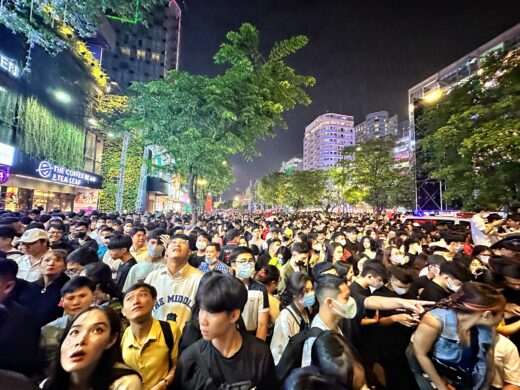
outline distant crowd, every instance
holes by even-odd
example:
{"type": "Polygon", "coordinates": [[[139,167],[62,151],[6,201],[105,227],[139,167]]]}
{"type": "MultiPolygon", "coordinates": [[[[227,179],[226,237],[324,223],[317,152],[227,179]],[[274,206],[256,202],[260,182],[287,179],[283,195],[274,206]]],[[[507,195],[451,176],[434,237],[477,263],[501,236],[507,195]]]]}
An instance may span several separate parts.
{"type": "Polygon", "coordinates": [[[188,215],[173,213],[117,213],[44,211],[40,208],[20,212],[0,211],[0,389],[192,389],[297,389],[441,389],[520,389],[520,213],[501,215],[478,210],[465,225],[427,217],[419,219],[404,215],[344,214],[311,212],[281,213],[248,213],[229,211],[203,215],[194,223],[188,215]]]}

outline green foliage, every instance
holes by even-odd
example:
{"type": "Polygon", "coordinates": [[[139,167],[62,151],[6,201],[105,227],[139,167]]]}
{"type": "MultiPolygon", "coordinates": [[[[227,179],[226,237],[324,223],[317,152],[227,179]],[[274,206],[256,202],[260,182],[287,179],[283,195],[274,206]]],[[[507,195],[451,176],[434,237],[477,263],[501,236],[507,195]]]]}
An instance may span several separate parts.
{"type": "MultiPolygon", "coordinates": [[[[116,209],[116,199],[118,191],[118,181],[121,169],[121,155],[123,140],[122,138],[111,138],[107,137],[104,142],[103,159],[101,170],[101,174],[104,178],[103,183],[103,187],[100,193],[99,209],[103,211],[112,211],[116,209]]],[[[140,139],[136,137],[132,137],[129,143],[127,152],[123,196],[122,210],[134,210],[137,197],[143,157],[144,142],[140,139]]]]}
{"type": "Polygon", "coordinates": [[[413,182],[409,176],[394,167],[395,162],[392,154],[393,140],[385,139],[374,139],[366,142],[360,147],[345,147],[342,151],[343,158],[336,164],[335,168],[331,173],[331,177],[334,183],[339,189],[339,193],[346,202],[353,205],[364,202],[372,206],[375,212],[379,213],[388,207],[403,206],[410,208],[411,204],[402,204],[411,202],[413,191],[413,182]]]}
{"type": "MultiPolygon", "coordinates": [[[[283,61],[286,56],[302,48],[308,42],[305,37],[296,37],[276,44],[268,60],[264,60],[259,50],[259,38],[257,29],[249,24],[243,24],[237,32],[230,32],[214,58],[216,63],[228,65],[224,74],[213,77],[199,76],[180,71],[170,71],[165,79],[144,83],[135,83],[131,86],[127,112],[122,117],[114,116],[112,127],[122,126],[126,131],[139,132],[148,145],[160,145],[162,152],[173,160],[175,172],[187,178],[191,204],[196,205],[195,183],[198,177],[208,181],[210,189],[216,193],[222,192],[233,180],[231,166],[221,163],[234,154],[239,154],[249,159],[258,154],[254,147],[258,140],[274,136],[276,126],[287,127],[282,114],[300,104],[310,104],[310,99],[304,89],[314,84],[314,78],[299,75],[283,61]]],[[[197,212],[194,206],[194,217],[197,212]]]]}
{"type": "Polygon", "coordinates": [[[18,94],[8,89],[0,90],[0,142],[9,144],[12,142],[13,134],[13,126],[15,118],[15,110],[16,104],[18,100],[18,94]]]}
{"type": "Polygon", "coordinates": [[[319,170],[310,170],[306,171],[296,171],[289,175],[285,175],[284,173],[274,172],[264,176],[256,182],[256,194],[262,203],[269,206],[280,205],[284,205],[293,207],[297,209],[304,207],[320,205],[326,192],[326,187],[327,175],[325,171],[319,170]]]}
{"type": "Polygon", "coordinates": [[[56,54],[68,47],[70,43],[56,31],[57,22],[63,23],[69,26],[82,38],[94,36],[100,19],[107,10],[122,17],[131,18],[138,12],[148,12],[155,4],[163,4],[162,0],[141,0],[136,2],[129,0],[105,0],[101,1],[97,0],[3,0],[0,9],[0,22],[16,33],[24,35],[29,42],[39,45],[52,54],[56,54]]]}
{"type": "Polygon", "coordinates": [[[418,129],[424,137],[418,145],[418,161],[432,177],[443,181],[447,187],[444,196],[448,202],[462,204],[464,208],[470,209],[477,205],[492,209],[520,202],[520,137],[518,133],[520,126],[520,52],[516,50],[509,53],[495,53],[488,58],[478,75],[473,76],[466,82],[450,91],[437,105],[426,108],[418,121],[418,129]]]}
{"type": "Polygon", "coordinates": [[[30,155],[40,158],[44,158],[64,166],[77,169],[84,169],[84,154],[85,134],[83,130],[70,123],[58,118],[41,104],[34,97],[30,97],[26,99],[20,99],[18,128],[22,130],[20,135],[16,140],[17,146],[30,155]]]}

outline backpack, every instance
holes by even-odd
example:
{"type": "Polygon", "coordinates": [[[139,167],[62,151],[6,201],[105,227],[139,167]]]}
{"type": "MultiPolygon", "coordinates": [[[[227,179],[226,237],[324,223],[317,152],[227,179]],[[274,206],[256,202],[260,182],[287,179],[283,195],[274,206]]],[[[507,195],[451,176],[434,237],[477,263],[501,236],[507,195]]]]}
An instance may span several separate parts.
{"type": "Polygon", "coordinates": [[[309,329],[309,325],[308,325],[300,314],[301,314],[294,304],[295,303],[291,303],[287,309],[288,309],[288,311],[294,319],[298,322],[299,326],[299,332],[301,332],[309,329]]]}
{"type": "Polygon", "coordinates": [[[168,371],[170,371],[173,365],[171,354],[173,349],[174,343],[171,327],[168,321],[164,321],[160,320],[159,321],[165,340],[166,344],[168,348],[168,356],[169,362],[168,371]]]}
{"type": "Polygon", "coordinates": [[[313,327],[309,329],[301,331],[289,339],[289,341],[276,367],[276,372],[277,378],[282,384],[284,380],[293,369],[301,367],[302,358],[305,341],[310,338],[319,336],[323,331],[321,328],[313,327]]]}

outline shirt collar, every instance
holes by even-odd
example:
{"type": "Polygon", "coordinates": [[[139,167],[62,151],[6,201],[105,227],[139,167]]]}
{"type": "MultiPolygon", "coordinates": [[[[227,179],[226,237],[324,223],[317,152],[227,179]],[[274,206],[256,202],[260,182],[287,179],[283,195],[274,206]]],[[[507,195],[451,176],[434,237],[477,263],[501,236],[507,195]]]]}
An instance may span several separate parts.
{"type": "MultiPolygon", "coordinates": [[[[148,335],[145,341],[142,346],[146,345],[149,341],[153,341],[157,340],[161,331],[161,327],[159,321],[153,318],[153,322],[148,335]]],[[[141,348],[141,347],[137,342],[130,327],[129,326],[129,331],[128,338],[126,343],[126,347],[131,348],[141,348]]]]}

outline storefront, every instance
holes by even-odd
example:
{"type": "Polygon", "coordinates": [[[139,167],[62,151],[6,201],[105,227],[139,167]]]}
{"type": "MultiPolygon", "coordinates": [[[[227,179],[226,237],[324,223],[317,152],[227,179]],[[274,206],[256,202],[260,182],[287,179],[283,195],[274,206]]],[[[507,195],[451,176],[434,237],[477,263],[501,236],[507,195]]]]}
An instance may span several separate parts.
{"type": "Polygon", "coordinates": [[[8,145],[0,144],[0,209],[4,209],[14,211],[30,209],[40,206],[47,210],[59,209],[63,211],[78,211],[82,209],[88,212],[96,209],[98,201],[98,190],[101,189],[102,179],[99,175],[71,169],[43,160],[36,160],[8,145]]]}

